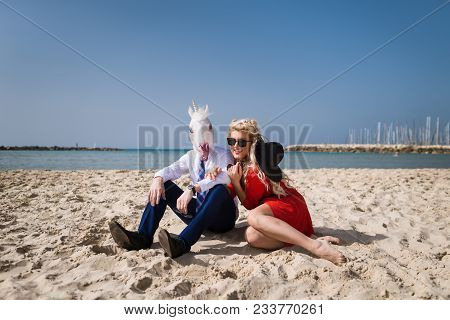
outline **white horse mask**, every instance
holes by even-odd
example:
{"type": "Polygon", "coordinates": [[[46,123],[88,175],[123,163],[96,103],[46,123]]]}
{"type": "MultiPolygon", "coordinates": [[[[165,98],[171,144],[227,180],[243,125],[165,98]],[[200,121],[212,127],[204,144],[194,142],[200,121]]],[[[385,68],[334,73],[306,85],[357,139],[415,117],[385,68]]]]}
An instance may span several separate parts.
{"type": "Polygon", "coordinates": [[[196,105],[193,100],[192,106],[189,106],[188,112],[191,118],[189,126],[190,135],[190,139],[193,145],[193,149],[199,153],[202,160],[206,161],[208,158],[210,150],[214,150],[213,139],[213,134],[212,125],[209,119],[208,105],[203,109],[196,105]]]}

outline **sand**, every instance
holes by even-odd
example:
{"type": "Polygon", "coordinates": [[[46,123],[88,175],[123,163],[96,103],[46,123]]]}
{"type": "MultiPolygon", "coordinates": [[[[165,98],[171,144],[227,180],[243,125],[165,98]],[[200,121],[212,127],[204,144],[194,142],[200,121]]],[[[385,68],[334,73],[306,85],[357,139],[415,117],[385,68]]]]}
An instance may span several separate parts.
{"type": "MultiPolygon", "coordinates": [[[[206,233],[193,248],[192,252],[174,260],[166,257],[157,242],[153,249],[130,252],[117,248],[109,234],[108,221],[115,218],[129,228],[136,228],[143,210],[154,171],[122,171],[112,170],[60,171],[26,170],[0,172],[0,299],[446,299],[450,299],[449,215],[450,169],[393,170],[361,169],[315,169],[311,170],[286,170],[308,203],[317,233],[340,237],[345,242],[339,248],[350,260],[342,267],[316,258],[296,247],[270,252],[249,247],[243,238],[247,212],[243,207],[235,230],[222,235],[206,233]]],[[[171,232],[178,233],[184,226],[169,208],[161,224],[171,232]]],[[[187,185],[188,179],[183,177],[177,183],[187,185]]]]}

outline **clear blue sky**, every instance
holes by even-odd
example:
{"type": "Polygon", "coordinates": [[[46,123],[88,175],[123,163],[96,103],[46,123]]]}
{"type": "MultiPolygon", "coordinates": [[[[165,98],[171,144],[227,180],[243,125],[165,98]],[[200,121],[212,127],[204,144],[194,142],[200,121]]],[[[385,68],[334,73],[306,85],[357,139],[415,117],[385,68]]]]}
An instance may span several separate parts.
{"type": "MultiPolygon", "coordinates": [[[[119,1],[4,1],[129,84],[179,118],[188,122],[187,106],[193,97],[201,104],[208,103],[214,114],[210,117],[214,124],[228,124],[232,118],[253,117],[264,123],[363,56],[440,5],[444,0],[412,1],[119,1]]],[[[87,62],[0,3],[0,145],[71,145],[137,147],[137,125],[176,126],[178,122],[87,62]]],[[[423,124],[427,115],[440,117],[442,122],[450,121],[450,4],[275,122],[281,126],[311,124],[313,128],[308,143],[344,142],[349,128],[372,127],[379,121],[408,121],[423,124]]]]}

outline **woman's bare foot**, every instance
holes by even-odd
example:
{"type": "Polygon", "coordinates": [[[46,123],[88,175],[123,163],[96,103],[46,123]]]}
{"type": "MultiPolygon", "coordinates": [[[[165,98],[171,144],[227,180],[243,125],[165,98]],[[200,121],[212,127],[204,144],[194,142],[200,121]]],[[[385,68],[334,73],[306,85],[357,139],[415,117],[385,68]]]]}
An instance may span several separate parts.
{"type": "Polygon", "coordinates": [[[330,243],[339,244],[339,239],[334,237],[328,236],[324,237],[320,237],[315,240],[317,245],[312,252],[319,257],[327,260],[337,265],[340,265],[346,262],[345,256],[339,251],[331,247],[330,243]]]}

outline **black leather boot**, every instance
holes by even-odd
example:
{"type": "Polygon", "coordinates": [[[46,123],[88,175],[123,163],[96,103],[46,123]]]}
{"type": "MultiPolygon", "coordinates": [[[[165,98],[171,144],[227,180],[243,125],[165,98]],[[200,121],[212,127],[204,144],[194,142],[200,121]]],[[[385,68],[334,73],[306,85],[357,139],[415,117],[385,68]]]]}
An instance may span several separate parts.
{"type": "Polygon", "coordinates": [[[182,255],[187,252],[184,242],[184,241],[177,236],[169,233],[167,230],[163,229],[160,230],[158,237],[160,244],[170,258],[176,258],[182,255]]]}
{"type": "Polygon", "coordinates": [[[137,232],[128,231],[117,222],[112,220],[109,225],[110,232],[114,240],[118,246],[127,250],[137,250],[146,249],[150,248],[152,244],[152,240],[145,236],[137,232]]]}

